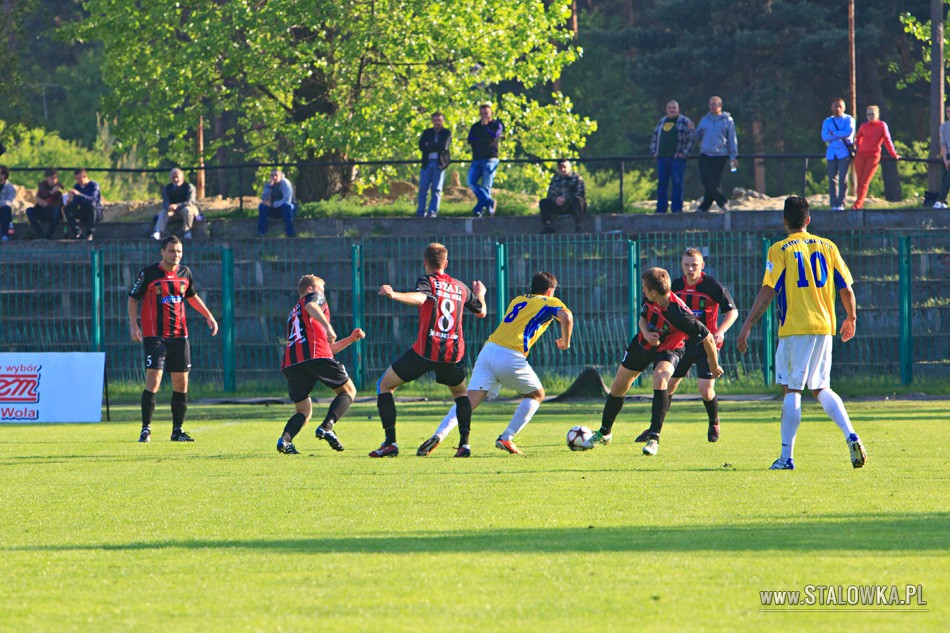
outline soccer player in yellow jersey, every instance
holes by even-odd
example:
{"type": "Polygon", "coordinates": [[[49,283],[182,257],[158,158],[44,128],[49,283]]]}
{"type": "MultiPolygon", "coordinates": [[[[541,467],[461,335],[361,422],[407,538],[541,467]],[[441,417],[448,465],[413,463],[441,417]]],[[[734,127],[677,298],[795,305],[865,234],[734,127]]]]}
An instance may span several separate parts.
{"type": "Polygon", "coordinates": [[[856,303],[852,288],[853,278],[836,245],[830,240],[811,234],[807,230],[810,220],[808,203],[803,197],[791,196],[785,200],[784,222],[789,237],[772,245],[768,253],[763,284],[739,335],[737,345],[740,354],[746,352],[752,327],[766,311],[773,298],[777,298],[779,341],[775,359],[777,383],[783,386],[784,399],[781,420],[782,453],[770,468],[776,470],[794,470],[793,451],[795,438],[801,419],[801,393],[806,387],[811,390],[828,415],[841,428],[848,444],[853,468],[861,468],[866,460],[866,452],[852,425],[842,400],[830,387],[832,340],[836,330],[835,293],[841,296],[847,315],[839,330],[844,343],[854,338],[856,323],[856,303]]]}
{"type": "MultiPolygon", "coordinates": [[[[556,277],[548,272],[538,272],[533,276],[530,292],[515,298],[509,303],[503,321],[489,338],[477,358],[468,387],[468,396],[473,410],[488,397],[496,398],[502,386],[515,390],[523,399],[516,409],[509,425],[496,441],[496,447],[511,454],[524,454],[514,443],[513,439],[531,419],[540,406],[545,394],[539,379],[526,359],[530,349],[553,321],[558,321],[561,335],[555,343],[560,350],[567,350],[570,346],[573,327],[573,315],[563,302],[553,296],[557,285],[556,277]]],[[[458,423],[455,405],[446,415],[434,435],[420,446],[417,452],[418,456],[427,456],[438,446],[458,423]]]]}

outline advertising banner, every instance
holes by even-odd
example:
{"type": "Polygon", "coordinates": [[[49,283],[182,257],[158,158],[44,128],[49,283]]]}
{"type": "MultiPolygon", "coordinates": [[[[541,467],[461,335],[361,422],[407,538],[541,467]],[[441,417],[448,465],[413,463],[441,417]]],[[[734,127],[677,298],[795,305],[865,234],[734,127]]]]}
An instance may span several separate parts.
{"type": "Polygon", "coordinates": [[[0,353],[0,424],[21,423],[101,422],[105,352],[88,353],[69,352],[65,353],[0,353]]]}

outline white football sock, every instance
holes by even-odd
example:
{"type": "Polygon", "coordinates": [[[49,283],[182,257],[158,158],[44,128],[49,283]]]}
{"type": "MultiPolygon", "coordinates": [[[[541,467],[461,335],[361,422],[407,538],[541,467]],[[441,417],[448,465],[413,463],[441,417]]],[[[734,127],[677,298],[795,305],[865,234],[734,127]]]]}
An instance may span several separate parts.
{"type": "Polygon", "coordinates": [[[817,395],[817,399],[824,409],[827,415],[837,424],[844,434],[846,440],[850,439],[850,435],[855,433],[844,405],[840,397],[833,391],[829,388],[821,390],[817,395]]]}
{"type": "Polygon", "coordinates": [[[435,433],[441,440],[444,440],[448,435],[458,424],[457,409],[456,405],[453,405],[447,413],[438,427],[435,433]]]}
{"type": "Polygon", "coordinates": [[[505,440],[510,440],[520,432],[532,418],[540,406],[540,402],[531,398],[524,398],[519,404],[514,413],[510,423],[504,432],[501,434],[500,439],[505,440]]]}
{"type": "Polygon", "coordinates": [[[781,455],[781,459],[786,461],[793,457],[793,452],[795,439],[801,420],[801,393],[795,392],[790,392],[785,395],[782,408],[781,427],[782,448],[781,455]]]}

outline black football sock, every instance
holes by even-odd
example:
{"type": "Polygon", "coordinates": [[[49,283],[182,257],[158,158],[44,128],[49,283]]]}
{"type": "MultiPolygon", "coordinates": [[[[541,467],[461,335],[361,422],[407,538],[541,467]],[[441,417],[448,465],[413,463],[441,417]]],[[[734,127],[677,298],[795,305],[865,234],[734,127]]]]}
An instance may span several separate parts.
{"type": "Polygon", "coordinates": [[[187,410],[187,393],[177,392],[173,392],[171,399],[171,408],[173,420],[173,430],[179,430],[182,428],[187,410]]]}
{"type": "Polygon", "coordinates": [[[608,394],[604,407],[600,432],[603,436],[611,433],[612,427],[616,418],[619,414],[624,405],[624,396],[620,397],[608,394]]]}
{"type": "Polygon", "coordinates": [[[706,409],[708,416],[709,421],[713,422],[718,419],[718,394],[710,400],[703,400],[703,403],[706,409]]]}
{"type": "Polygon", "coordinates": [[[668,390],[654,390],[653,402],[652,403],[651,422],[649,431],[651,435],[655,435],[658,437],[662,429],[666,413],[669,407],[670,399],[668,390]]]}
{"type": "Polygon", "coordinates": [[[334,424],[345,415],[353,401],[351,396],[348,393],[344,392],[337,395],[331,403],[325,418],[320,427],[328,431],[333,429],[334,424]]]}
{"type": "Polygon", "coordinates": [[[397,414],[393,394],[389,392],[383,392],[378,394],[377,399],[377,407],[386,437],[385,441],[388,445],[396,442],[396,434],[395,427],[397,414]]]}
{"type": "Polygon", "coordinates": [[[306,416],[301,413],[296,413],[289,418],[284,428],[283,433],[287,434],[292,440],[300,431],[306,422],[306,416]]]}
{"type": "Polygon", "coordinates": [[[459,446],[469,445],[472,411],[471,402],[467,395],[455,399],[456,408],[456,412],[460,437],[459,446]]]}
{"type": "Polygon", "coordinates": [[[142,425],[142,429],[149,428],[151,423],[156,404],[156,393],[143,390],[141,401],[142,425]]]}

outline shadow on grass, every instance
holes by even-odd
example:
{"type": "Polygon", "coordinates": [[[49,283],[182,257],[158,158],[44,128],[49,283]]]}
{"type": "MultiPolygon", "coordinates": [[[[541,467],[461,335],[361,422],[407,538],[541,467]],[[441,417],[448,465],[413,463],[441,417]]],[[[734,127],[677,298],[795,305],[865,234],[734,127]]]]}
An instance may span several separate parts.
{"type": "Polygon", "coordinates": [[[79,545],[46,545],[15,547],[0,547],[0,551],[128,551],[186,549],[192,550],[241,549],[264,552],[306,554],[362,553],[373,554],[457,553],[660,552],[722,551],[731,552],[784,551],[817,552],[838,550],[844,552],[945,552],[950,546],[950,513],[920,514],[896,516],[859,515],[813,518],[796,521],[782,520],[765,523],[658,527],[649,526],[505,529],[488,529],[448,532],[425,532],[347,537],[210,540],[182,540],[79,545]]]}

